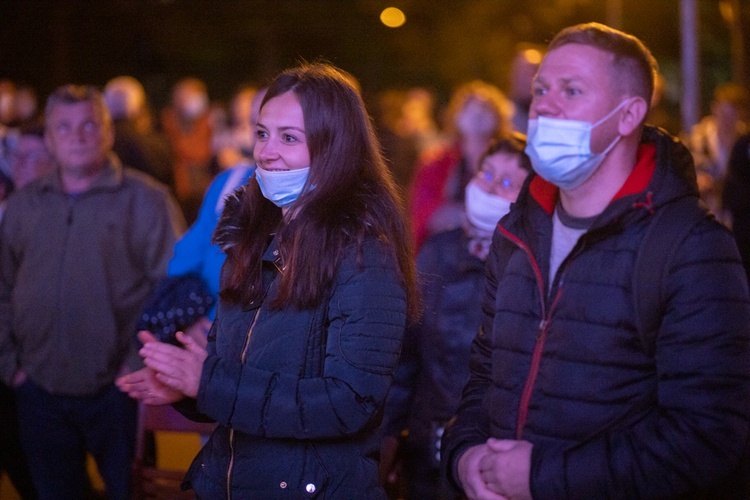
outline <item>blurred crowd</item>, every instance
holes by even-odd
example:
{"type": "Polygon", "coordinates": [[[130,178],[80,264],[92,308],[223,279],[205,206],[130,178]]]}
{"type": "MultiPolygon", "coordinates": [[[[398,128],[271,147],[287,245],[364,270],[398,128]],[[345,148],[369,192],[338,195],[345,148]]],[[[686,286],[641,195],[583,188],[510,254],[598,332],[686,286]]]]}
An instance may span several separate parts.
{"type": "MultiPolygon", "coordinates": [[[[539,48],[522,48],[512,62],[508,88],[505,92],[492,83],[479,81],[466,82],[455,89],[446,103],[440,103],[434,90],[422,87],[383,90],[371,97],[370,108],[375,119],[380,142],[410,214],[417,249],[428,235],[456,226],[460,217],[461,192],[489,141],[512,130],[526,133],[531,82],[543,54],[539,48]]],[[[209,184],[219,173],[238,165],[252,165],[253,132],[250,124],[251,104],[260,87],[254,83],[239,86],[228,102],[211,99],[206,83],[195,77],[182,78],[173,85],[168,106],[155,113],[142,84],[132,76],[118,76],[108,81],[102,89],[116,130],[113,150],[125,165],[149,174],[172,190],[189,225],[194,222],[209,184]]],[[[734,81],[716,86],[709,114],[687,131],[681,130],[676,112],[663,104],[666,80],[658,74],[649,122],[679,136],[693,153],[702,198],[718,218],[731,228],[737,207],[730,188],[724,201],[724,186],[730,177],[741,183],[743,175],[730,170],[741,170],[742,150],[732,151],[748,131],[748,89],[734,81]]],[[[0,79],[0,200],[54,167],[44,148],[43,103],[34,88],[0,79]]]]}

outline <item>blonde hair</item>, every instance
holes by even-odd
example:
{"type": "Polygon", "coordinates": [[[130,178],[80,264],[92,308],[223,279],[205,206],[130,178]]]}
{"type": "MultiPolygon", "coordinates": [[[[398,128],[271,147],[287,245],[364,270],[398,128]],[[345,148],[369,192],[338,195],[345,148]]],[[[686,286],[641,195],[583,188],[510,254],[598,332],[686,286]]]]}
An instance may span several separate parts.
{"type": "Polygon", "coordinates": [[[475,99],[485,103],[494,110],[498,118],[498,123],[496,132],[493,136],[498,137],[507,136],[512,130],[512,105],[503,92],[496,86],[480,80],[475,80],[460,85],[453,93],[448,105],[445,124],[445,131],[456,137],[455,117],[466,105],[470,100],[475,99]]]}

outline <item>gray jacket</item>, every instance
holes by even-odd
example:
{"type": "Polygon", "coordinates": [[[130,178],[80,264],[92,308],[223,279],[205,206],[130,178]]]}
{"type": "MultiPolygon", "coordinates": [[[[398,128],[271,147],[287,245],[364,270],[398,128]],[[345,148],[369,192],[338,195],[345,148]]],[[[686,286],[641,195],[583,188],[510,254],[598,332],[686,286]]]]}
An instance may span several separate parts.
{"type": "Polygon", "coordinates": [[[93,395],[112,382],[125,362],[135,369],[139,364],[134,334],[136,320],[145,300],[165,272],[177,237],[184,227],[184,221],[167,189],[148,176],[122,166],[113,155],[103,173],[88,191],[74,196],[63,193],[57,173],[42,178],[11,196],[0,228],[0,377],[7,384],[20,367],[33,381],[51,393],[65,395],[93,395]]]}

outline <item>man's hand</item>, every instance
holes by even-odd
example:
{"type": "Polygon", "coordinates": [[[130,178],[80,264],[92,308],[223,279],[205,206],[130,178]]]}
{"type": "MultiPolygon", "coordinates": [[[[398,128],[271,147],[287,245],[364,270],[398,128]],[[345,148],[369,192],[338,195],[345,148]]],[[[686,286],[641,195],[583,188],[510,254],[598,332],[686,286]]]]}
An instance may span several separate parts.
{"type": "Polygon", "coordinates": [[[532,444],[526,441],[502,440],[491,438],[485,443],[490,452],[485,454],[479,460],[480,475],[484,485],[491,491],[506,498],[523,500],[531,499],[530,486],[530,472],[532,444]]]}
{"type": "Polygon", "coordinates": [[[503,496],[488,488],[482,476],[480,468],[480,463],[488,457],[492,456],[493,452],[486,443],[472,447],[462,454],[458,462],[457,470],[459,478],[465,493],[469,499],[494,500],[504,500],[508,497],[503,496]]]}

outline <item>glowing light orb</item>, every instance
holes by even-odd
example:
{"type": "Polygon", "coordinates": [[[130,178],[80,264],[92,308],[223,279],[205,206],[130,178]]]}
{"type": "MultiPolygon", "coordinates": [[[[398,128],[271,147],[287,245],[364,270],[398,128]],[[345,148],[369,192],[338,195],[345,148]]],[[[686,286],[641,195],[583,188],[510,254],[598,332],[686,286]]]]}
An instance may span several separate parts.
{"type": "Polygon", "coordinates": [[[395,7],[388,7],[381,12],[380,17],[381,22],[386,26],[392,28],[397,28],[403,25],[406,21],[406,17],[404,13],[399,9],[395,7]]]}

